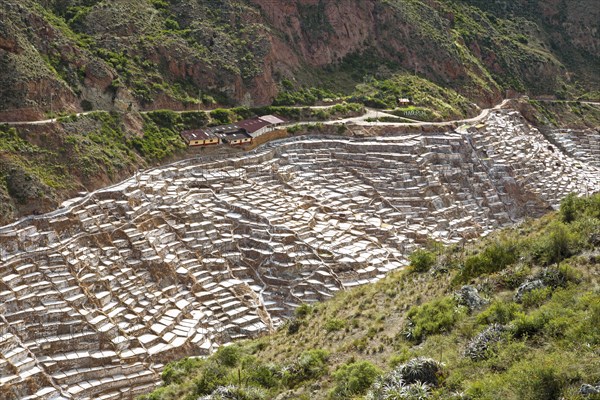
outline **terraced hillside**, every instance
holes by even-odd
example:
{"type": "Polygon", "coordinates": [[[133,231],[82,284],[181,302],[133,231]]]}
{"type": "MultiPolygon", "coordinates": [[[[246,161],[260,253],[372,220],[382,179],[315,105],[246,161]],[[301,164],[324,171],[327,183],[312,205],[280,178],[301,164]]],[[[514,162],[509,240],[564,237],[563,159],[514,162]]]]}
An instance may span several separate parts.
{"type": "Polygon", "coordinates": [[[68,202],[54,213],[26,219],[0,229],[0,397],[10,399],[126,399],[153,389],[165,362],[183,356],[208,354],[220,344],[272,330],[301,303],[326,299],[344,288],[373,281],[406,264],[406,255],[431,238],[450,243],[464,242],[526,217],[541,214],[571,192],[583,194],[600,191],[600,167],[592,161],[600,158],[596,135],[574,142],[577,149],[552,144],[515,110],[493,110],[484,124],[448,132],[394,135],[374,138],[302,137],[269,144],[250,153],[225,160],[193,159],[143,172],[120,184],[68,202]]]}

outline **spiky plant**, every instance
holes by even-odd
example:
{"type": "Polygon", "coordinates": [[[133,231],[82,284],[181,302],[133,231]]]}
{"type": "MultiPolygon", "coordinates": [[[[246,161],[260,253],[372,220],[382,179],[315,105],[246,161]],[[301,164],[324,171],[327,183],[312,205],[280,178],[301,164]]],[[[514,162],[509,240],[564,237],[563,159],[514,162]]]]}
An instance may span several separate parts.
{"type": "Polygon", "coordinates": [[[437,361],[430,358],[419,357],[411,360],[404,364],[396,368],[399,371],[406,383],[411,384],[418,382],[425,383],[432,386],[437,386],[438,382],[438,376],[443,365],[437,361]]]}
{"type": "Polygon", "coordinates": [[[437,386],[438,382],[438,376],[441,372],[442,364],[433,359],[420,357],[411,360],[406,363],[401,365],[375,381],[365,399],[372,400],[416,400],[427,399],[431,394],[431,388],[437,386]]]}

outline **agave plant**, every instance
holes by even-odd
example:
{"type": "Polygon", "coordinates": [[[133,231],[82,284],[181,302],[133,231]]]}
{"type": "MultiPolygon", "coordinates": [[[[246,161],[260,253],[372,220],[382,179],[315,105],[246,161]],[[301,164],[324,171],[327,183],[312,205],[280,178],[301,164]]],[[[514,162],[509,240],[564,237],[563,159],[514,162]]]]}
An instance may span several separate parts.
{"type": "Polygon", "coordinates": [[[408,400],[424,400],[428,399],[431,393],[430,387],[428,384],[421,382],[415,382],[415,383],[405,386],[399,399],[408,400]]]}
{"type": "Polygon", "coordinates": [[[382,400],[380,399],[392,400],[398,398],[395,393],[399,393],[405,385],[405,383],[401,375],[398,371],[394,370],[384,376],[380,376],[373,384],[366,397],[369,400],[382,400]]]}
{"type": "Polygon", "coordinates": [[[441,370],[442,364],[430,358],[416,358],[409,361],[405,364],[399,366],[384,376],[377,379],[367,395],[366,399],[371,400],[420,400],[429,398],[431,394],[431,388],[437,386],[438,381],[437,377],[441,370]]]}
{"type": "Polygon", "coordinates": [[[411,384],[407,384],[403,381],[399,381],[400,385],[396,386],[392,385],[383,385],[375,383],[365,398],[368,400],[424,400],[428,399],[431,394],[430,386],[424,383],[418,382],[411,384]]]}
{"type": "Polygon", "coordinates": [[[265,399],[265,393],[258,388],[247,386],[249,387],[240,387],[233,385],[223,386],[218,387],[209,395],[202,397],[198,398],[198,400],[232,400],[245,399],[260,400],[265,399]]]}
{"type": "Polygon", "coordinates": [[[475,337],[468,343],[464,352],[464,355],[474,361],[481,360],[488,357],[491,345],[502,340],[502,336],[506,328],[502,325],[495,323],[490,325],[475,337]]]}
{"type": "Polygon", "coordinates": [[[414,359],[409,360],[406,364],[401,365],[396,369],[399,371],[406,383],[411,384],[418,382],[425,383],[432,386],[437,386],[438,382],[438,375],[443,365],[437,361],[430,358],[419,357],[414,359]]]}
{"type": "Polygon", "coordinates": [[[197,400],[219,400],[234,399],[236,388],[235,386],[230,385],[228,386],[220,386],[215,389],[211,394],[201,397],[197,400]]]}

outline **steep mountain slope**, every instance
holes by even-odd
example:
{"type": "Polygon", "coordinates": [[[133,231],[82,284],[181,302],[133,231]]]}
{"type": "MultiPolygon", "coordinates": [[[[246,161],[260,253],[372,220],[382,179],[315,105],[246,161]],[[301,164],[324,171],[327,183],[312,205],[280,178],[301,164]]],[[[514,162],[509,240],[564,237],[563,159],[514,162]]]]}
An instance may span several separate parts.
{"type": "Polygon", "coordinates": [[[575,2],[548,0],[510,2],[456,1],[347,0],[332,2],[317,0],[181,0],[105,1],[91,0],[63,1],[7,0],[0,3],[0,119],[26,119],[51,111],[90,109],[178,108],[195,106],[200,98],[204,103],[268,104],[275,98],[283,81],[291,81],[293,86],[330,86],[337,90],[352,91],[353,84],[364,81],[365,76],[386,77],[398,72],[416,73],[439,84],[452,87],[468,97],[488,104],[497,100],[509,89],[537,94],[560,94],[598,90],[597,68],[600,58],[599,9],[593,0],[575,2]],[[348,78],[342,88],[333,78],[348,78]]]}

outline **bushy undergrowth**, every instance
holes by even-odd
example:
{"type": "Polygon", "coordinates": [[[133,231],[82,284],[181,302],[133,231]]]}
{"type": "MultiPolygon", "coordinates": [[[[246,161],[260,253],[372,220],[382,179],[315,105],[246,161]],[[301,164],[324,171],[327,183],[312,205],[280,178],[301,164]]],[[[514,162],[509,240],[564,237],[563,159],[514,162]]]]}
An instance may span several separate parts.
{"type": "Polygon", "coordinates": [[[142,398],[147,400],[170,399],[177,399],[182,390],[188,391],[195,398],[199,396],[205,396],[210,399],[234,395],[226,398],[259,399],[272,398],[272,394],[285,389],[292,389],[304,382],[317,379],[328,371],[328,364],[329,352],[318,349],[304,351],[294,360],[288,364],[265,363],[252,354],[258,349],[233,345],[222,347],[209,359],[189,358],[167,365],[163,371],[162,378],[165,385],[153,393],[142,398]]]}
{"type": "Polygon", "coordinates": [[[371,363],[367,361],[350,362],[342,366],[333,374],[336,384],[329,396],[332,399],[348,399],[360,395],[365,394],[382,371],[371,363]]]}
{"type": "Polygon", "coordinates": [[[32,145],[27,141],[20,137],[17,130],[15,128],[0,124],[0,153],[7,152],[33,152],[42,151],[42,150],[32,145]]]}
{"type": "Polygon", "coordinates": [[[512,264],[518,259],[518,249],[515,242],[509,239],[505,239],[493,243],[486,247],[481,253],[470,256],[465,259],[463,267],[457,277],[458,281],[466,282],[470,279],[483,275],[499,271],[512,264]]]}
{"type": "Polygon", "coordinates": [[[409,256],[410,266],[414,272],[425,272],[429,270],[436,262],[436,258],[435,254],[427,250],[423,249],[417,249],[409,256]]]}
{"type": "Polygon", "coordinates": [[[470,101],[449,88],[443,88],[415,75],[399,74],[383,80],[375,80],[362,84],[357,85],[356,90],[349,100],[351,101],[364,104],[369,107],[388,109],[394,109],[398,107],[398,98],[408,98],[415,105],[407,108],[400,108],[393,113],[400,117],[429,121],[464,117],[474,111],[470,101]]]}
{"type": "Polygon", "coordinates": [[[422,341],[425,336],[445,332],[450,330],[458,320],[465,309],[458,306],[452,297],[446,297],[441,299],[437,299],[419,306],[414,306],[409,309],[407,315],[408,324],[405,333],[407,339],[417,342],[422,341]]]}
{"type": "Polygon", "coordinates": [[[322,88],[303,88],[295,91],[293,84],[288,80],[283,80],[282,83],[283,89],[278,94],[272,105],[279,106],[304,105],[310,106],[315,104],[320,101],[327,100],[333,100],[338,99],[341,95],[332,91],[322,88]]]}
{"type": "Polygon", "coordinates": [[[143,157],[150,161],[156,161],[163,160],[175,154],[178,150],[182,150],[186,148],[186,144],[181,139],[177,130],[169,125],[161,125],[150,118],[146,118],[144,125],[144,131],[143,136],[132,138],[130,142],[132,147],[136,149],[143,157]]]}

